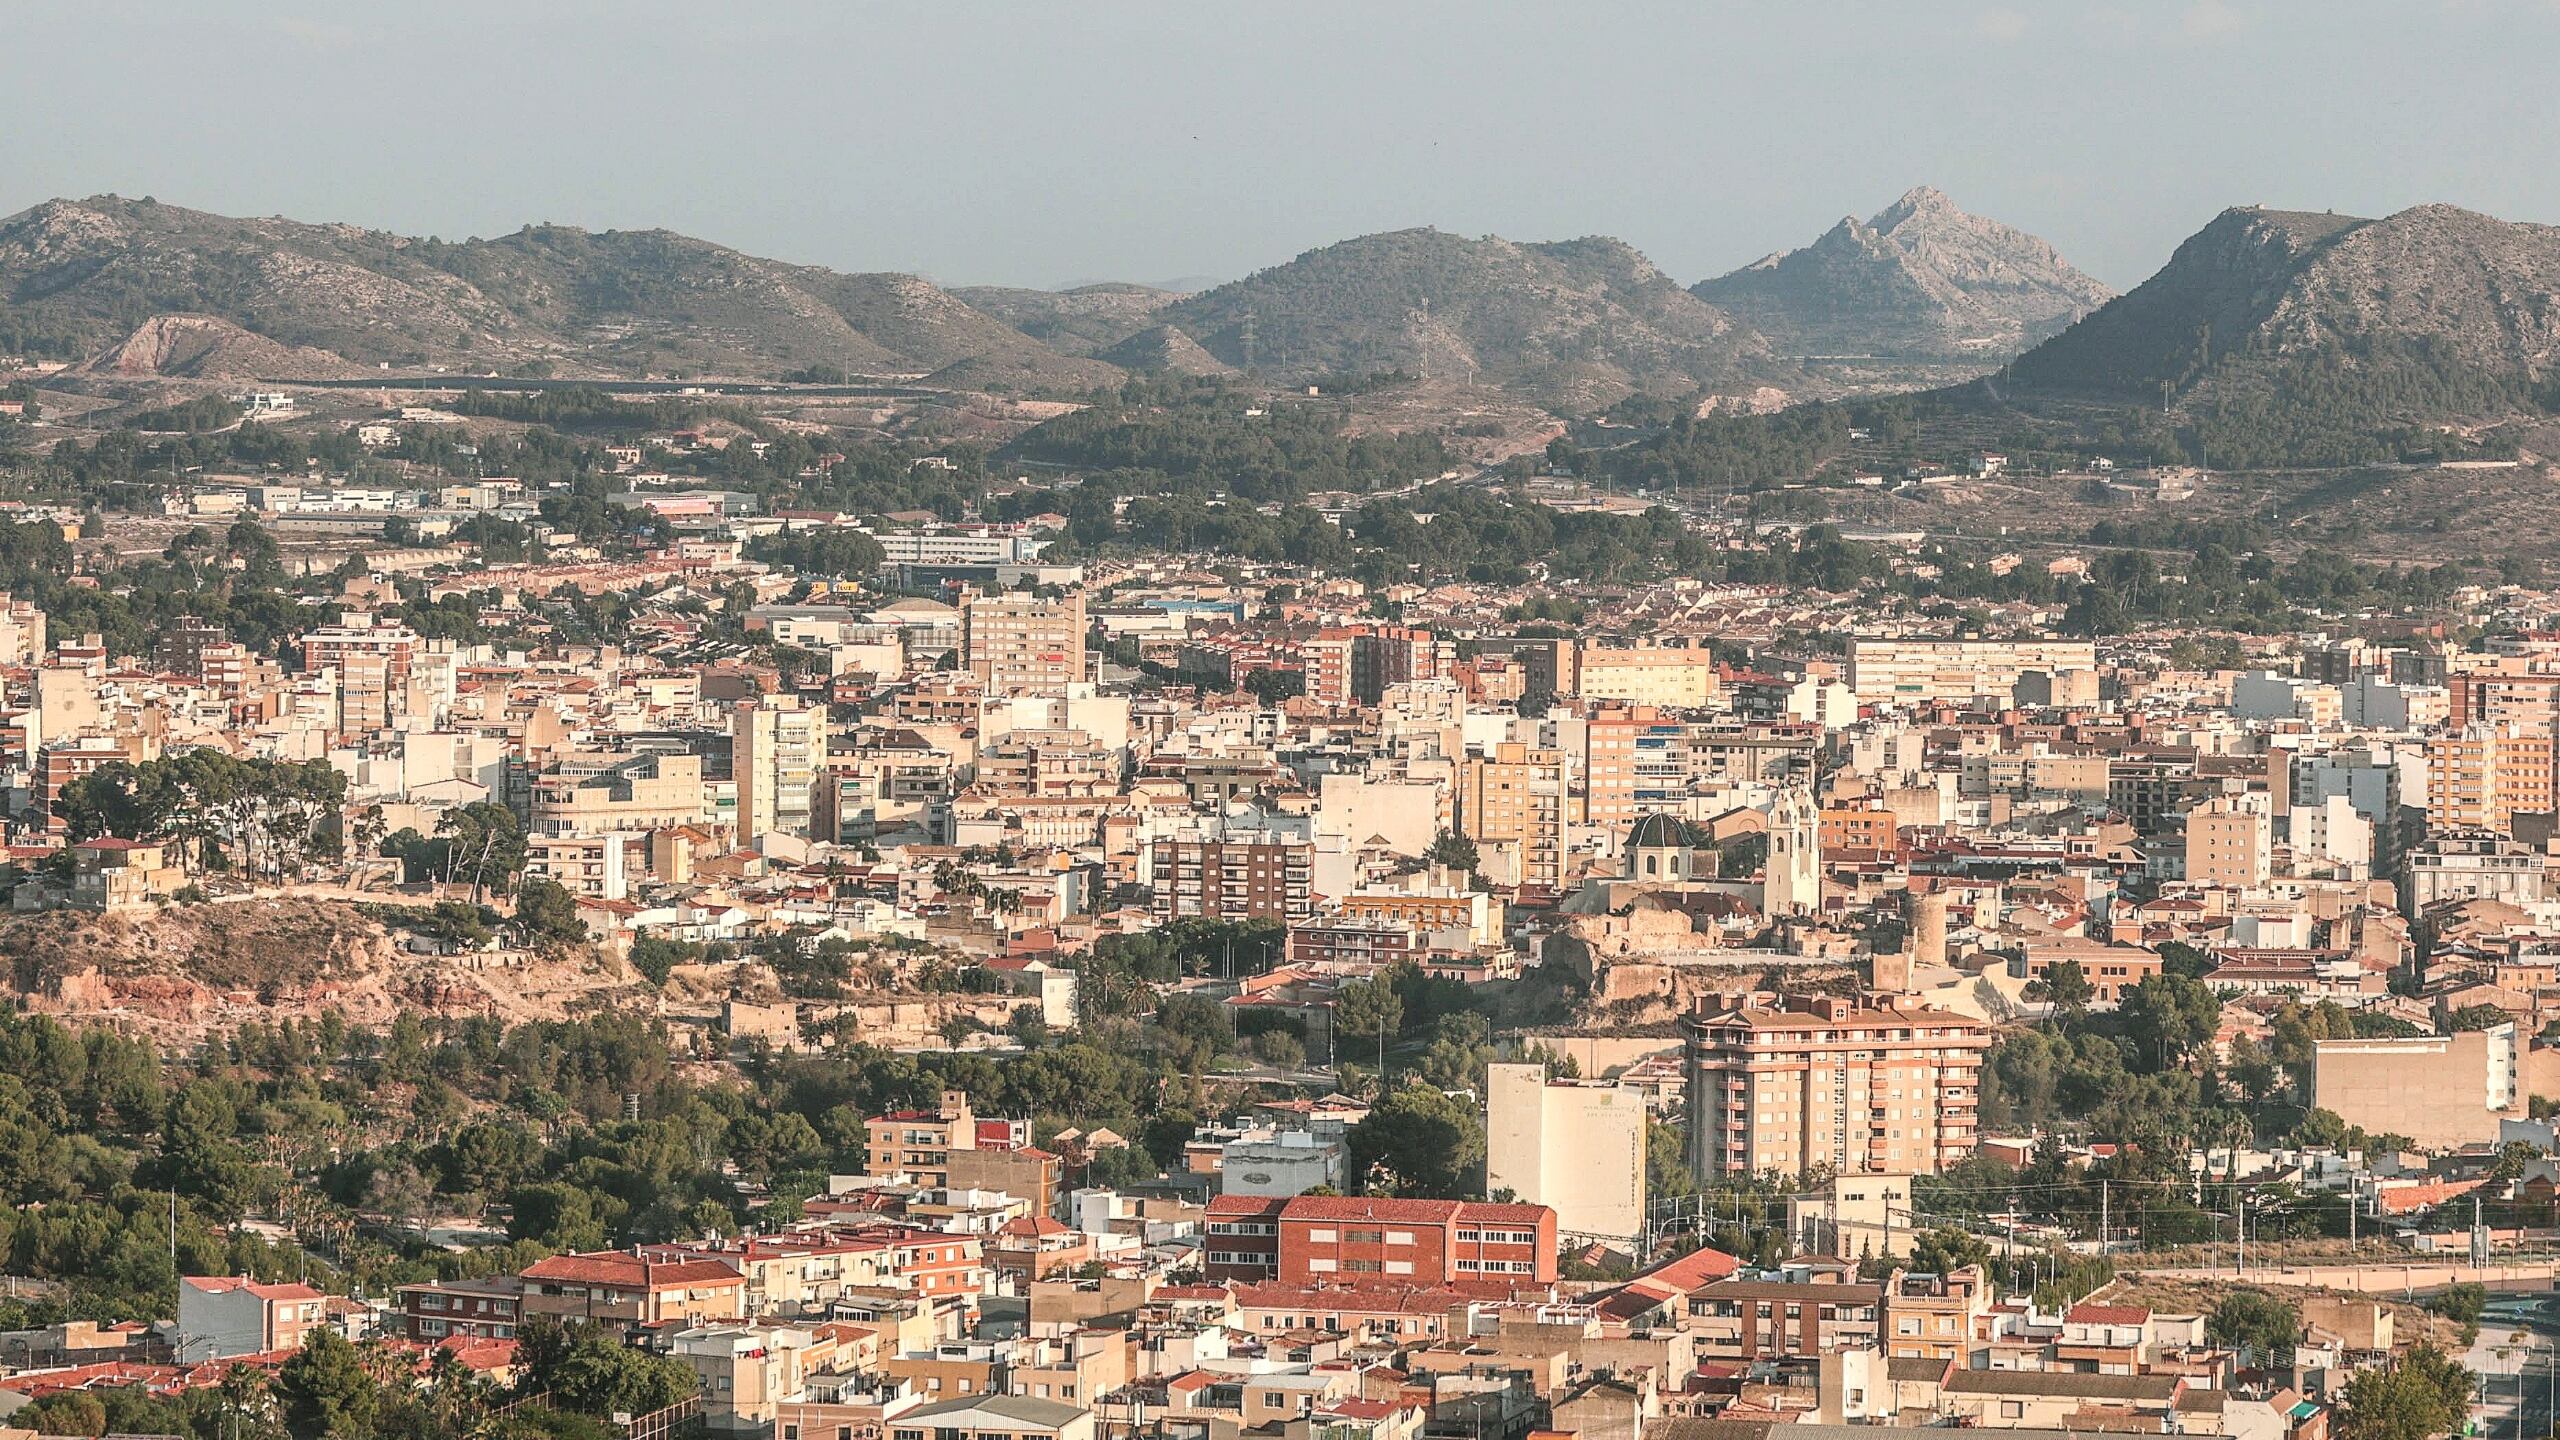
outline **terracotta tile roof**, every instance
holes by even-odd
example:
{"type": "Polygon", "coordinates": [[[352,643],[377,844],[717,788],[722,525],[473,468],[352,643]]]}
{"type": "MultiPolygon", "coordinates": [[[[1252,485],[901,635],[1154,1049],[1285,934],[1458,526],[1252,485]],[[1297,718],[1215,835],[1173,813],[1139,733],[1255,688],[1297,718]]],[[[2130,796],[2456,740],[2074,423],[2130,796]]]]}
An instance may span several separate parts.
{"type": "Polygon", "coordinates": [[[2385,1214],[2406,1214],[2432,1207],[2468,1193],[2484,1184],[2485,1180],[2475,1179],[2466,1181],[2442,1181],[2378,1188],[2375,1192],[2376,1210],[2385,1214]]]}
{"type": "Polygon", "coordinates": [[[301,1283],[267,1284],[252,1281],[244,1277],[184,1277],[185,1284],[202,1292],[216,1294],[244,1291],[270,1301],[305,1301],[325,1298],[323,1292],[301,1283]]]}
{"type": "Polygon", "coordinates": [[[522,1273],[527,1280],[573,1283],[621,1285],[654,1290],[703,1286],[716,1287],[743,1283],[741,1273],[724,1262],[709,1259],[651,1261],[622,1251],[552,1256],[527,1267],[522,1273]]]}
{"type": "Polygon", "coordinates": [[[2147,1307],[2082,1303],[2074,1306],[2064,1316],[2065,1323],[2100,1325],[2140,1325],[2148,1323],[2151,1313],[2147,1307]]]}
{"type": "Polygon", "coordinates": [[[1281,1213],[1284,1220],[1339,1221],[1370,1220],[1411,1223],[1448,1223],[1457,1219],[1466,1207],[1458,1201],[1340,1196],[1300,1195],[1287,1201],[1281,1213]]]}
{"type": "Polygon", "coordinates": [[[512,1339],[494,1339],[455,1335],[437,1342],[434,1348],[452,1353],[458,1361],[470,1369],[483,1372],[505,1368],[515,1364],[518,1342],[512,1339]]]}
{"type": "Polygon", "coordinates": [[[1519,1224],[1535,1227],[1554,1212],[1544,1205],[1518,1203],[1464,1202],[1457,1217],[1460,1222],[1519,1224]]]}
{"type": "Polygon", "coordinates": [[[1701,1248],[1655,1268],[1639,1278],[1677,1290],[1684,1291],[1735,1274],[1741,1267],[1741,1261],[1733,1255],[1711,1248],[1701,1248]]]}

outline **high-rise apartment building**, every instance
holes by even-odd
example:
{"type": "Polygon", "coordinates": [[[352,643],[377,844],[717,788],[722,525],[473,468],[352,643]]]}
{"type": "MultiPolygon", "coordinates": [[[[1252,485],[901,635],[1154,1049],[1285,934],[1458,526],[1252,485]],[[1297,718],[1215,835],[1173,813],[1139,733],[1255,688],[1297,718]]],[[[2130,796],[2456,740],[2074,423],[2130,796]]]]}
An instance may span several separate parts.
{"type": "Polygon", "coordinates": [[[1521,1200],[1554,1208],[1559,1230],[1568,1236],[1631,1239],[1642,1233],[1645,1215],[1647,1107],[1640,1091],[1610,1083],[1548,1080],[1543,1063],[1489,1065],[1487,1088],[1487,1190],[1508,1190],[1521,1200]]]}
{"type": "MultiPolygon", "coordinates": [[[[1639,802],[1639,791],[1660,792],[1668,776],[1656,773],[1639,780],[1638,755],[1641,740],[1655,738],[1664,728],[1655,707],[1605,706],[1596,708],[1582,725],[1581,802],[1577,818],[1580,823],[1617,829],[1629,824],[1644,811],[1639,802]]],[[[1663,745],[1647,746],[1649,758],[1661,760],[1663,745]]],[[[1684,776],[1673,780],[1673,787],[1685,794],[1684,776]]]]}
{"type": "Polygon", "coordinates": [[[1897,997],[1776,996],[1757,993],[1706,1000],[1685,1022],[1690,1165],[1698,1180],[1753,1172],[1935,1173],[1970,1154],[1977,1144],[1980,1075],[1991,1032],[1980,1020],[1897,997]]]}
{"type": "Polygon", "coordinates": [[[741,840],[776,832],[802,836],[811,834],[815,788],[827,761],[827,711],[797,702],[767,698],[741,703],[732,716],[732,774],[736,791],[736,824],[741,840]]]}
{"type": "Polygon", "coordinates": [[[2503,834],[2513,833],[2513,817],[2520,812],[2547,812],[2554,807],[2554,736],[2547,730],[2535,732],[2511,724],[2479,724],[2463,726],[2427,740],[2427,816],[2429,828],[2436,831],[2481,829],[2503,834]]]}
{"type": "Polygon", "coordinates": [[[1567,757],[1562,751],[1503,741],[1491,756],[1471,755],[1461,765],[1459,811],[1460,832],[1480,846],[1502,847],[1503,862],[1486,855],[1485,872],[1499,879],[1534,888],[1562,890],[1569,840],[1567,757]]]}
{"type": "Polygon", "coordinates": [[[154,640],[153,663],[163,672],[192,679],[202,679],[206,651],[229,644],[229,633],[221,626],[197,617],[179,617],[163,626],[154,640]]]}
{"type": "Polygon", "coordinates": [[[348,612],[338,624],[319,627],[300,638],[305,672],[334,671],[338,677],[339,731],[344,734],[361,734],[386,728],[405,711],[405,689],[413,663],[422,645],[419,637],[405,625],[362,612],[348,612]]]}
{"type": "Polygon", "coordinates": [[[2464,671],[2449,676],[2450,723],[2457,729],[2474,725],[2513,727],[2519,733],[2549,736],[2560,729],[2560,673],[2501,669],[2464,671]]]}
{"type": "Polygon", "coordinates": [[[1453,678],[1457,665],[1455,644],[1425,630],[1385,624],[1328,628],[1300,647],[1308,697],[1325,706],[1376,705],[1388,687],[1419,680],[1453,678]]]}
{"type": "Polygon", "coordinates": [[[2398,756],[2385,744],[2357,743],[2324,753],[2295,755],[2290,765],[2290,810],[2314,809],[2330,798],[2346,798],[2371,828],[2374,852],[2368,857],[2377,873],[2388,872],[2396,865],[2401,847],[2402,768],[2398,756]]]}
{"type": "Polygon", "coordinates": [[[987,696],[1020,694],[1059,697],[1085,679],[1087,636],[1085,602],[1081,591],[1050,599],[1026,592],[972,597],[963,609],[962,642],[967,668],[980,680],[987,696]]]}

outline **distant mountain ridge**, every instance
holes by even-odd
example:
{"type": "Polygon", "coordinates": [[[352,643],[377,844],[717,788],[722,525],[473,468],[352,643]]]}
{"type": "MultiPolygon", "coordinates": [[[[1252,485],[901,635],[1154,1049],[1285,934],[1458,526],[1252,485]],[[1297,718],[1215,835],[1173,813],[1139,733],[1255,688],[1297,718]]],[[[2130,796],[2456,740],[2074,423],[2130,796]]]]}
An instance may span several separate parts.
{"type": "Polygon", "coordinates": [[[1306,252],[1289,262],[1167,305],[1158,315],[1194,339],[1221,363],[1291,379],[1388,371],[1476,377],[1566,409],[1594,408],[1633,391],[1672,393],[1783,382],[1789,371],[1772,360],[1760,336],[1677,285],[1630,245],[1600,237],[1537,244],[1468,237],[1424,227],[1363,236],[1306,252]]]}
{"type": "Polygon", "coordinates": [[[1601,237],[1532,243],[1418,227],[1351,238],[1197,294],[1122,283],[1057,290],[937,286],[910,274],[844,272],[776,261],[663,230],[593,232],[548,224],[461,243],[277,218],[236,218],[119,196],[50,201],[0,221],[0,339],[75,355],[99,378],[321,378],[390,368],[573,376],[861,374],[922,377],[934,385],[1072,395],[1114,386],[1133,373],[1253,374],[1283,383],[1397,372],[1499,388],[1561,414],[1595,412],[1630,394],[1731,397],[1755,406],[1963,379],[2012,360],[2000,381],[2025,393],[2145,401],[2261,383],[2270,358],[2373,353],[2365,374],[2397,365],[2506,387],[2540,385],[2553,362],[2560,233],[2432,206],[2379,221],[2288,212],[2231,211],[2191,239],[2153,281],[2121,298],[2070,266],[2045,241],[1962,210],[1924,185],[1864,221],[1849,217],[1805,247],[1685,288],[1624,241],[1601,237]]]}
{"type": "Polygon", "coordinates": [[[1073,389],[1117,382],[1117,368],[1052,349],[912,275],[845,273],[772,261],[662,230],[596,232],[542,225],[490,240],[422,240],[349,226],[226,217],[145,200],[50,201],[0,221],[0,323],[97,352],[122,345],[159,316],[208,316],[298,352],[324,352],[363,369],[385,364],[487,370],[547,365],[564,374],[731,374],[766,377],[801,369],[928,375],[963,365],[1025,385],[1073,389]]]}
{"type": "Polygon", "coordinates": [[[1883,355],[1928,359],[1973,359],[1990,365],[2026,349],[2112,298],[2112,291],[2066,263],[2049,243],[2013,227],[1966,213],[1933,187],[1915,187],[1868,221],[1846,216],[1815,242],[1693,286],[1694,293],[1767,336],[1779,354],[1791,356],[1883,355]]]}
{"type": "Polygon", "coordinates": [[[1155,312],[1180,297],[1180,292],[1127,283],[1102,283],[1057,290],[1040,290],[990,286],[954,287],[950,293],[975,308],[1064,353],[1086,357],[1114,347],[1154,324],[1155,312]]]}

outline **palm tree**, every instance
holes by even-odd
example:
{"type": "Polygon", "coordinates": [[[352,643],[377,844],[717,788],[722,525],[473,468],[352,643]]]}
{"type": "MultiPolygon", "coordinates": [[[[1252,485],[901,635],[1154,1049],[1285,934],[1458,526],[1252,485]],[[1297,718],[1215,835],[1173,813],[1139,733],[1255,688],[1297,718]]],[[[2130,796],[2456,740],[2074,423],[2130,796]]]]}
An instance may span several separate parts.
{"type": "Polygon", "coordinates": [[[485,1417],[489,1388],[485,1379],[462,1362],[455,1350],[440,1345],[431,1354],[427,1369],[427,1406],[443,1431],[460,1434],[485,1417]]]}

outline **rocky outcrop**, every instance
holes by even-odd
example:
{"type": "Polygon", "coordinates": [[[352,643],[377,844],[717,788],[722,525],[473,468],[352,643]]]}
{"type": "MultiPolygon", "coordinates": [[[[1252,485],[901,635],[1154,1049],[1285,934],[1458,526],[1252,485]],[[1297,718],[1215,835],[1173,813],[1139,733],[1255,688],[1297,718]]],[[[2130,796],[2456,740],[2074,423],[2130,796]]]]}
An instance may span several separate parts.
{"type": "Polygon", "coordinates": [[[1986,369],[2059,330],[2110,299],[2111,291],[2066,263],[2049,243],[2007,225],[1962,211],[1937,189],[1917,187],[1867,221],[1847,216],[1808,247],[1781,253],[1694,287],[1694,292],[1764,334],[1778,353],[1797,356],[1976,360],[1986,369]]]}
{"type": "Polygon", "coordinates": [[[349,904],[321,900],[279,899],[174,906],[152,913],[23,915],[0,922],[0,952],[12,961],[0,998],[72,1023],[109,1023],[179,1047],[250,1022],[309,1021],[333,1012],[350,1024],[381,1027],[405,1012],[444,1017],[488,1015],[513,1023],[560,1019],[604,1003],[643,997],[653,1009],[657,1002],[621,963],[583,949],[557,954],[499,951],[452,954],[419,953],[349,904]]]}
{"type": "Polygon", "coordinates": [[[147,321],[119,344],[79,367],[81,373],[120,379],[186,379],[220,381],[344,379],[361,374],[361,369],[342,357],[317,349],[284,345],[216,317],[199,315],[162,315],[147,321]]]}

